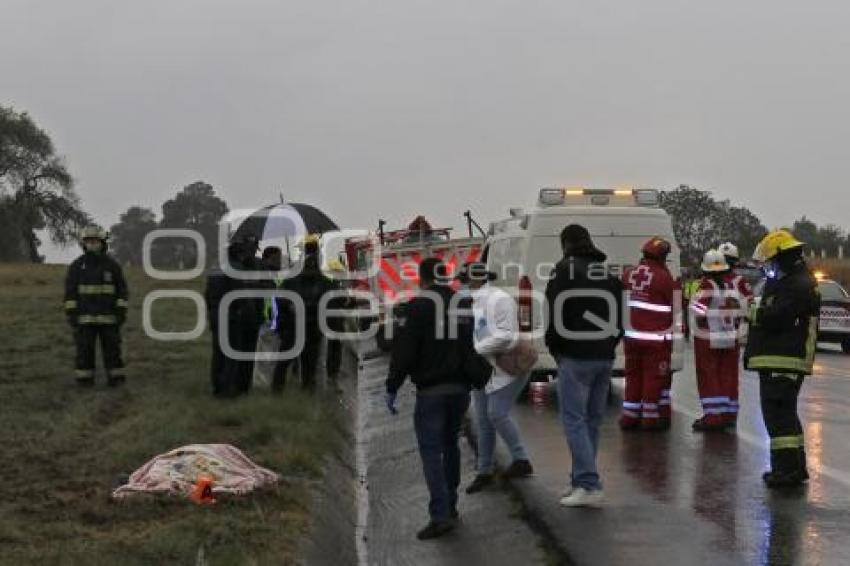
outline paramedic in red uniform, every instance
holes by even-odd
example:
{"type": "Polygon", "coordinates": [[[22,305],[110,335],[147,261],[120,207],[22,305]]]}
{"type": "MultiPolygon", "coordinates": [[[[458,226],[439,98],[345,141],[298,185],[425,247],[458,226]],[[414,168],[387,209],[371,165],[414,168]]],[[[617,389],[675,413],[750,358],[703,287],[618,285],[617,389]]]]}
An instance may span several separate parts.
{"type": "Polygon", "coordinates": [[[697,384],[703,415],[693,423],[692,428],[697,431],[721,430],[736,422],[737,406],[731,407],[731,393],[737,390],[739,357],[738,332],[741,313],[738,293],[731,270],[723,254],[718,250],[709,250],[704,256],[699,290],[690,303],[690,315],[694,317],[694,344],[697,384]]]}
{"type": "Polygon", "coordinates": [[[671,415],[670,396],[671,373],[670,364],[673,334],[673,306],[678,286],[666,265],[666,260],[671,251],[671,244],[662,238],[654,237],[642,246],[643,258],[637,266],[627,269],[623,277],[624,288],[627,292],[628,318],[625,322],[625,392],[620,426],[624,429],[663,430],[669,428],[671,415]]]}

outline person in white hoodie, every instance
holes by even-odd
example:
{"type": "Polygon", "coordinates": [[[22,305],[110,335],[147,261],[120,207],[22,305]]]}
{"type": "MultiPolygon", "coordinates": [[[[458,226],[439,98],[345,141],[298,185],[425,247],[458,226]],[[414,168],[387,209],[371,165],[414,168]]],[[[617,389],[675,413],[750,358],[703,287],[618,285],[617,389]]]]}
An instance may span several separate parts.
{"type": "Polygon", "coordinates": [[[493,458],[497,434],[506,443],[512,457],[512,462],[503,475],[508,478],[527,477],[533,473],[519,430],[511,416],[512,409],[528,380],[528,375],[510,375],[495,362],[496,356],[506,353],[515,347],[520,337],[516,301],[506,292],[487,283],[496,277],[483,263],[471,262],[465,265],[459,276],[461,282],[467,284],[472,292],[472,310],[474,318],[474,332],[473,337],[475,350],[489,362],[493,369],[490,379],[482,389],[474,390],[472,394],[478,430],[478,456],[476,477],[466,490],[469,494],[481,491],[493,482],[493,458]]]}

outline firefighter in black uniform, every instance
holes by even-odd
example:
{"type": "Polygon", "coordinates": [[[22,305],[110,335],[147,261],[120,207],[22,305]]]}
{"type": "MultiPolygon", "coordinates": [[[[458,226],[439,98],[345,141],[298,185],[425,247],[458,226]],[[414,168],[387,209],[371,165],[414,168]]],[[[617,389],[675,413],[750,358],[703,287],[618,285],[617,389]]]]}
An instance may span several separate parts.
{"type": "Polygon", "coordinates": [[[816,280],[810,272],[803,257],[803,244],[786,230],[777,230],[767,235],[759,244],[753,258],[765,263],[768,277],[760,304],[751,306],[749,338],[745,353],[745,368],[759,372],[762,414],[770,439],[771,470],[762,475],[766,485],[771,488],[796,487],[808,479],[804,446],[803,429],[797,414],[797,400],[805,376],[811,374],[813,369],[820,301],[816,280]]]}
{"type": "Polygon", "coordinates": [[[65,283],[65,309],[68,322],[73,329],[76,346],[76,381],[82,386],[94,386],[96,342],[100,339],[108,386],[121,385],[125,380],[125,369],[121,353],[121,339],[120,328],[126,318],[128,291],[121,267],[107,252],[108,234],[98,226],[88,226],[81,231],[80,238],[84,253],[71,264],[68,270],[65,283]]]}

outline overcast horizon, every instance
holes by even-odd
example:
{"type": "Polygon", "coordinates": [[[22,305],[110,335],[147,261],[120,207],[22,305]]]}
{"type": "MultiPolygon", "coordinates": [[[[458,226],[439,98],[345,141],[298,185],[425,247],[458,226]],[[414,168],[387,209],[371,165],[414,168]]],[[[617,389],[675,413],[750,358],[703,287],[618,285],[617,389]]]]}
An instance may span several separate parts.
{"type": "MultiPolygon", "coordinates": [[[[684,182],[751,209],[771,228],[802,217],[850,228],[840,201],[850,167],[842,149],[850,135],[847,105],[850,93],[850,38],[846,32],[850,4],[836,0],[813,2],[771,1],[692,3],[677,0],[520,2],[472,0],[451,3],[348,1],[314,3],[173,1],[130,4],[88,0],[74,2],[5,0],[0,28],[0,103],[30,113],[67,159],[85,209],[107,227],[132,204],[154,209],[195,179],[209,182],[233,210],[276,202],[281,191],[288,200],[316,203],[343,226],[372,228],[383,217],[395,228],[421,213],[437,224],[464,230],[462,214],[468,207],[482,224],[506,215],[509,206],[531,206],[539,186],[632,184],[670,189],[684,182]]],[[[42,250],[52,261],[77,251],[59,253],[45,245],[42,250]]]]}

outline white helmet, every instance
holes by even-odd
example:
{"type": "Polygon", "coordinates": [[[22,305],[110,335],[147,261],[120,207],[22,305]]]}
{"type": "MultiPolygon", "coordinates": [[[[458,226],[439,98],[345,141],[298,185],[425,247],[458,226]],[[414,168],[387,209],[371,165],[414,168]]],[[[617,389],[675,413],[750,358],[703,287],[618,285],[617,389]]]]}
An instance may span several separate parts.
{"type": "Polygon", "coordinates": [[[729,270],[729,266],[724,255],[720,250],[712,249],[705,253],[701,267],[702,271],[708,273],[714,273],[727,271],[729,270]]]}
{"type": "Polygon", "coordinates": [[[729,242],[725,242],[719,246],[718,250],[723,256],[730,257],[736,260],[740,258],[739,251],[737,247],[733,243],[729,242]]]}

